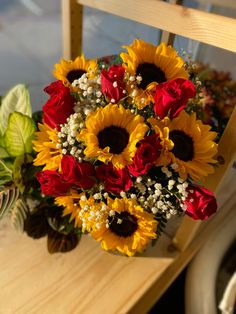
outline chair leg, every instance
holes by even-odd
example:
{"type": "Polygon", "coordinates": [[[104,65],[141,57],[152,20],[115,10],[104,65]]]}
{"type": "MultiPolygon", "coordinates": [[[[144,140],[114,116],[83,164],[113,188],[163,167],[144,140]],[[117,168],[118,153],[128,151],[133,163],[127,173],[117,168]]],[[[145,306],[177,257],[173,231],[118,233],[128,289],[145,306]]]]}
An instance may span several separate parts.
{"type": "Polygon", "coordinates": [[[62,23],[63,27],[62,31],[63,37],[63,57],[67,59],[74,59],[81,54],[82,50],[82,38],[83,16],[83,6],[79,4],[76,0],[62,0],[62,23]]]}

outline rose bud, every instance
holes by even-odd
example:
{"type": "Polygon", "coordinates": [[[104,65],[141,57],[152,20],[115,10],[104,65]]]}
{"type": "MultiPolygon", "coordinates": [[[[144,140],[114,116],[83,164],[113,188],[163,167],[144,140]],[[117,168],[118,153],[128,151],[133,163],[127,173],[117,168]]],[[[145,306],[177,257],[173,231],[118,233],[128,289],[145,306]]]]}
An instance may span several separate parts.
{"type": "Polygon", "coordinates": [[[199,186],[192,186],[188,188],[188,196],[185,202],[184,203],[187,207],[185,211],[185,213],[189,216],[194,219],[204,220],[208,218],[217,211],[217,203],[213,193],[207,189],[203,187],[199,186]]]}

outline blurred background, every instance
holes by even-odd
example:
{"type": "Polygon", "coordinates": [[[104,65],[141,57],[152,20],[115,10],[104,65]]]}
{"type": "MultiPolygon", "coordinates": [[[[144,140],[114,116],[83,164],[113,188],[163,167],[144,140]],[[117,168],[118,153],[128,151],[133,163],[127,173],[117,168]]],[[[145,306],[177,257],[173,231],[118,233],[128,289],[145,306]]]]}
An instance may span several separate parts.
{"type": "MultiPolygon", "coordinates": [[[[7,90],[16,83],[24,83],[28,85],[30,89],[33,111],[40,109],[47,98],[42,89],[53,80],[52,73],[54,63],[57,63],[62,56],[62,36],[61,13],[61,0],[0,0],[0,95],[4,95],[7,90]]],[[[122,45],[131,43],[134,38],[141,38],[149,42],[158,43],[160,39],[160,33],[158,30],[95,10],[85,8],[83,34],[83,52],[87,58],[119,53],[122,45]]],[[[175,41],[176,50],[184,49],[192,54],[193,58],[208,63],[219,70],[231,71],[233,77],[236,78],[236,66],[235,57],[232,53],[190,40],[178,36],[175,41]]],[[[203,10],[216,12],[228,16],[236,16],[236,11],[228,8],[214,6],[202,0],[199,2],[189,0],[184,3],[190,7],[197,7],[203,10]]]]}

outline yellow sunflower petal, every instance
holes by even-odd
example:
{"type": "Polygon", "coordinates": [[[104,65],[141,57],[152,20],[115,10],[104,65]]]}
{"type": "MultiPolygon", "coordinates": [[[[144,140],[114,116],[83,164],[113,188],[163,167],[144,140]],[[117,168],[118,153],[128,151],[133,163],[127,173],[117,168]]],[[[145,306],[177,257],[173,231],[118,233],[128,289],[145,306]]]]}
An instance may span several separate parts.
{"type": "Polygon", "coordinates": [[[99,108],[87,117],[85,123],[86,128],[82,129],[78,137],[79,140],[84,142],[86,148],[84,151],[85,155],[90,158],[97,159],[105,163],[110,162],[117,168],[122,168],[131,163],[137,149],[136,144],[143,139],[149,127],[144,122],[143,117],[133,114],[129,109],[125,109],[122,105],[110,104],[103,108],[99,108]]]}
{"type": "Polygon", "coordinates": [[[217,133],[210,131],[210,127],[205,125],[200,121],[196,119],[196,113],[190,115],[183,111],[174,120],[166,119],[159,121],[153,119],[149,120],[153,127],[154,131],[160,135],[162,145],[163,149],[159,158],[157,164],[165,166],[175,162],[178,166],[177,170],[181,177],[185,179],[189,175],[193,180],[197,181],[211,173],[214,172],[214,167],[211,165],[216,162],[215,158],[217,151],[217,145],[214,141],[217,133]]]}
{"type": "MultiPolygon", "coordinates": [[[[127,49],[127,53],[123,52],[119,55],[123,61],[123,66],[130,75],[135,76],[140,75],[142,78],[140,85],[137,85],[136,92],[134,98],[136,104],[139,109],[142,109],[153,101],[153,97],[152,92],[157,84],[178,78],[188,79],[189,75],[184,66],[184,62],[182,58],[178,56],[176,50],[172,47],[162,43],[157,47],[149,43],[137,39],[129,46],[123,46],[127,49]]],[[[126,86],[131,95],[131,92],[129,85],[126,86]]]]}
{"type": "Polygon", "coordinates": [[[55,69],[53,72],[54,75],[57,79],[62,81],[65,86],[69,87],[71,91],[77,91],[78,88],[72,86],[72,84],[75,79],[79,79],[82,75],[82,74],[87,73],[89,78],[93,78],[97,71],[98,67],[96,60],[86,60],[83,55],[78,57],[74,60],[75,61],[62,59],[61,58],[60,63],[54,65],[55,69]]]}
{"type": "Polygon", "coordinates": [[[35,132],[36,138],[37,139],[33,141],[34,149],[38,153],[35,159],[34,160],[34,165],[37,166],[45,165],[43,169],[44,170],[58,170],[58,168],[60,172],[61,165],[61,161],[62,157],[61,149],[56,146],[58,139],[57,134],[57,130],[51,128],[45,124],[39,124],[39,132],[35,132]]]}
{"type": "Polygon", "coordinates": [[[91,232],[93,238],[101,243],[101,247],[106,250],[117,251],[128,256],[132,256],[138,252],[142,252],[147,247],[151,240],[157,237],[156,231],[158,222],[155,220],[153,215],[145,211],[134,199],[118,199],[113,200],[108,198],[108,208],[113,210],[115,214],[112,218],[108,214],[103,218],[109,221],[109,227],[106,227],[103,223],[102,227],[91,232]],[[127,221],[133,225],[129,225],[128,230],[124,230],[127,228],[127,221]],[[118,221],[119,217],[123,217],[119,223],[118,221]]]}

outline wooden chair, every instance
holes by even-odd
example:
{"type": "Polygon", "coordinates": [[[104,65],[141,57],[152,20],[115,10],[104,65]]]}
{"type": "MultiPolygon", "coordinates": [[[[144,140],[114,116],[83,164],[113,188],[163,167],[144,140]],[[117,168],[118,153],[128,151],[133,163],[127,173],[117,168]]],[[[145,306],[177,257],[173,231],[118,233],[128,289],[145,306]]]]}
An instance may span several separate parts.
{"type": "MultiPolygon", "coordinates": [[[[235,109],[219,144],[219,160],[222,164],[216,170],[215,174],[207,178],[205,185],[222,197],[218,201],[222,204],[217,214],[206,222],[196,222],[184,217],[175,233],[169,232],[163,234],[157,243],[155,247],[151,248],[141,257],[128,258],[108,253],[101,250],[98,243],[88,237],[84,237],[76,250],[66,254],[58,254],[51,256],[46,252],[45,240],[34,241],[24,236],[16,235],[5,223],[0,229],[0,274],[1,278],[0,289],[0,310],[9,309],[14,313],[139,313],[147,312],[189,262],[209,236],[219,225],[224,223],[227,216],[236,206],[235,192],[232,186],[232,181],[223,180],[234,159],[236,151],[236,111],[235,109]],[[224,189],[229,189],[227,198],[224,197],[224,189]]],[[[170,3],[154,0],[62,0],[62,8],[64,43],[64,58],[74,58],[81,53],[83,6],[87,6],[155,27],[162,30],[162,40],[168,43],[173,43],[175,34],[236,52],[236,20],[229,18],[184,7],[178,5],[176,0],[170,3]]]]}

